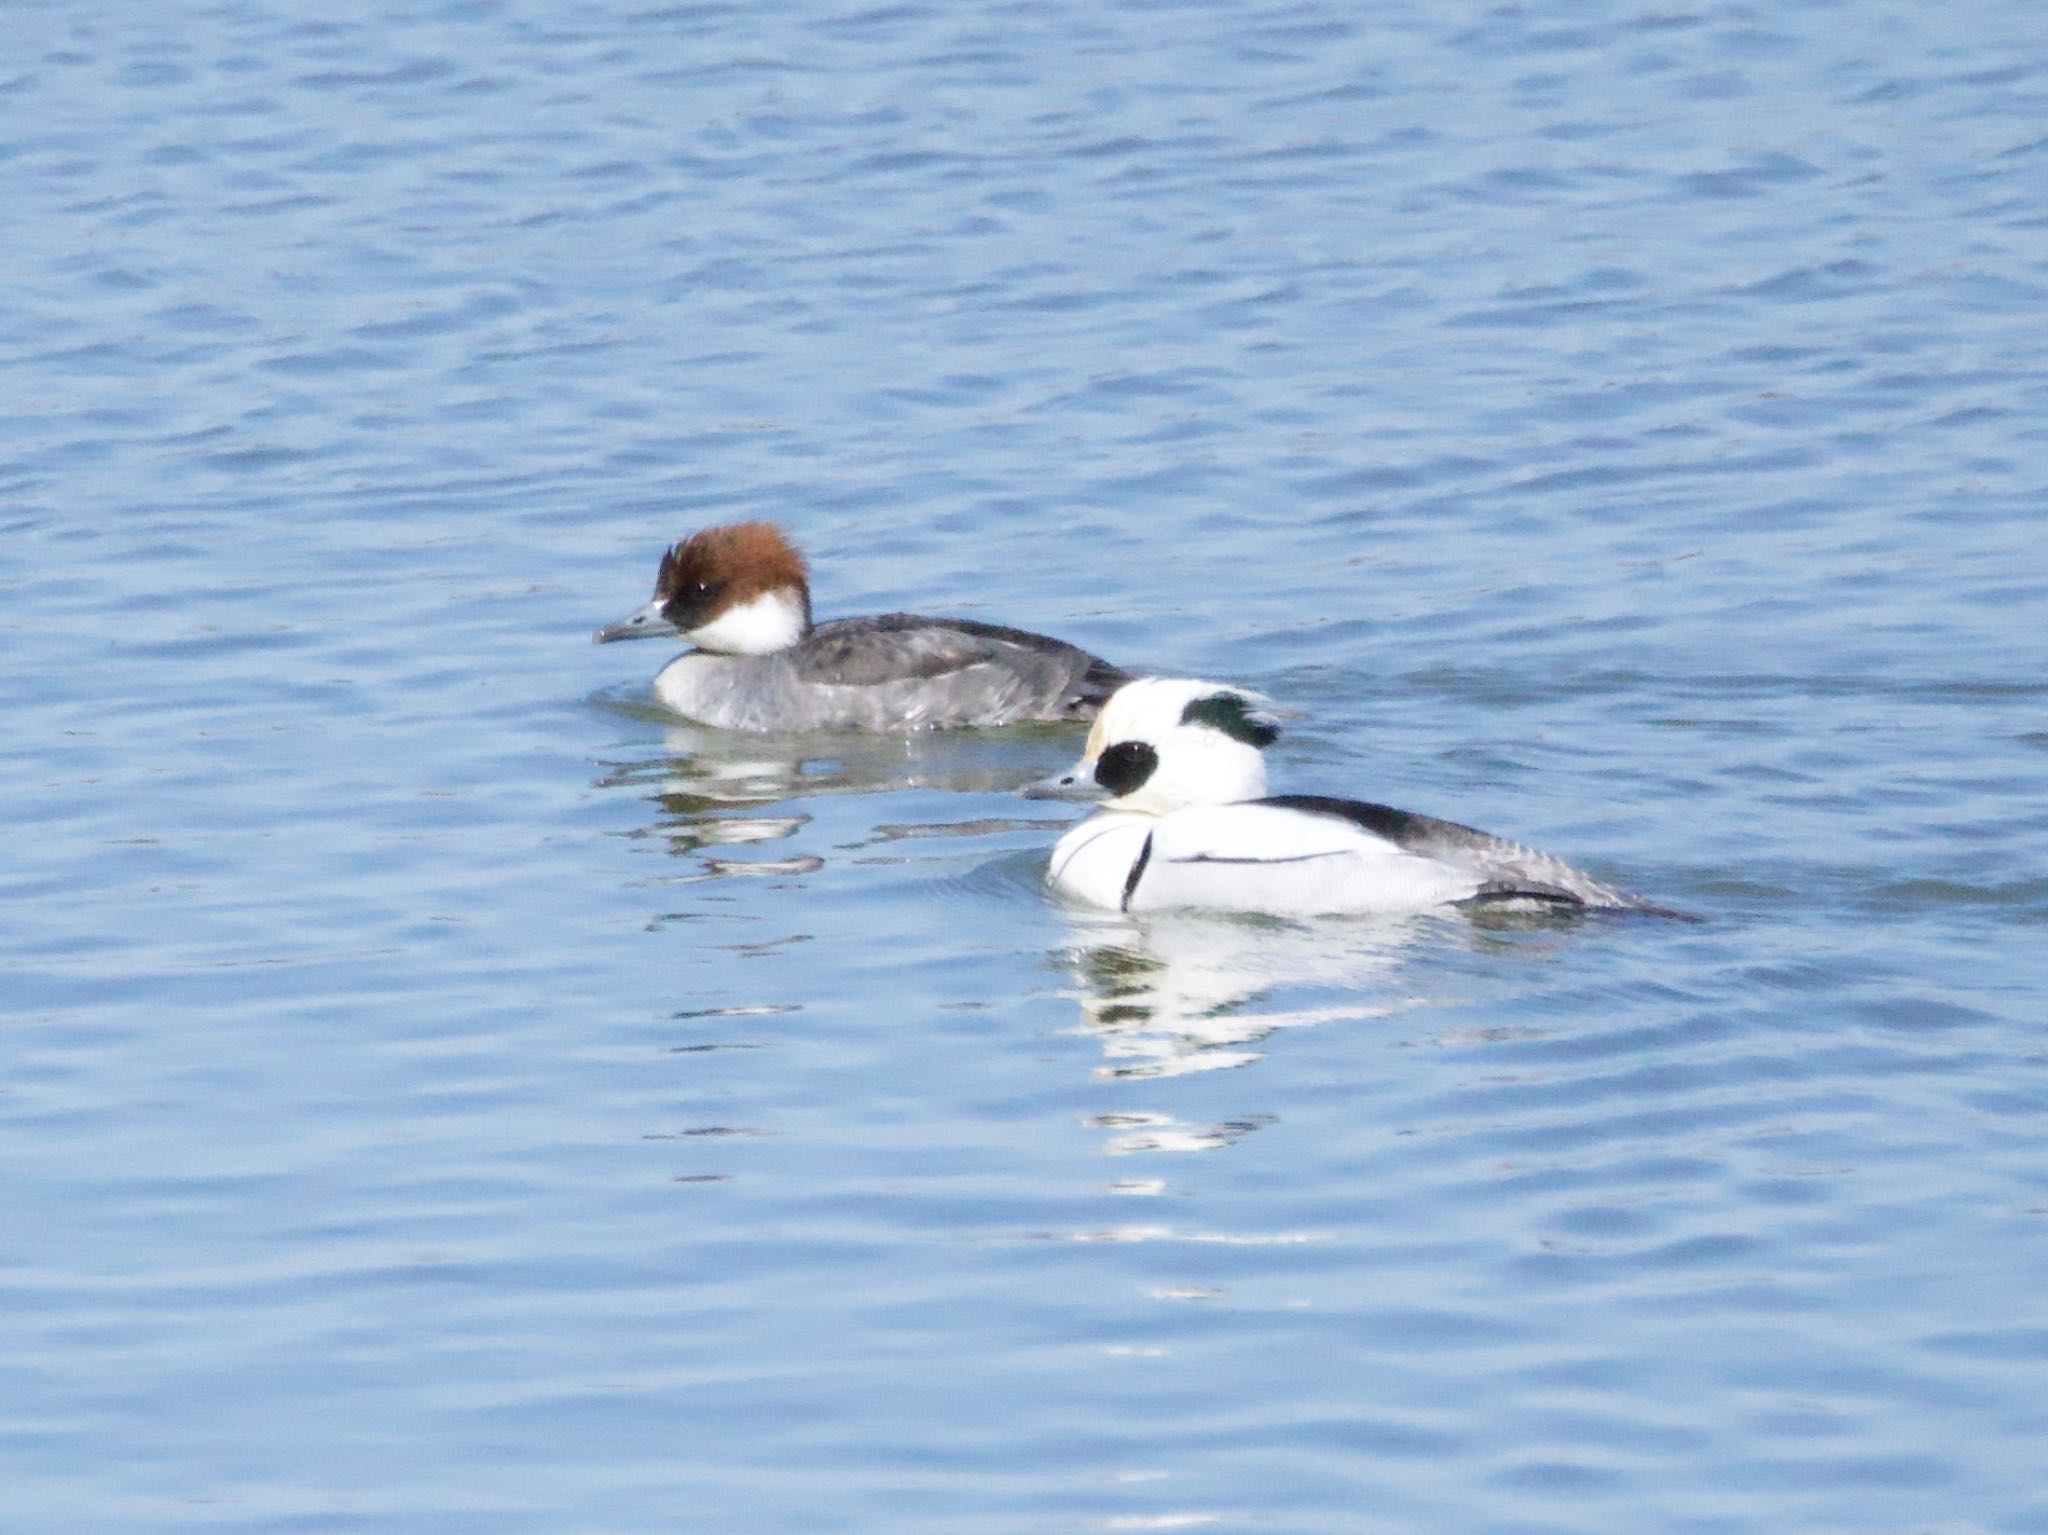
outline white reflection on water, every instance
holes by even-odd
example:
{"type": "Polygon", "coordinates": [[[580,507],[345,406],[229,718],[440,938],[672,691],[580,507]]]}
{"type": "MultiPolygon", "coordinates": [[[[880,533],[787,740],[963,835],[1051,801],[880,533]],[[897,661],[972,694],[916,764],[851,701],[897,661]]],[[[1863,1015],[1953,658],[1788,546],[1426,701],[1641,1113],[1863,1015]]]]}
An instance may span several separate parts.
{"type": "MultiPolygon", "coordinates": [[[[1403,1005],[1391,985],[1398,958],[1424,931],[1443,927],[1429,918],[1301,924],[1198,912],[1144,918],[1070,913],[1078,941],[1066,958],[1079,983],[1080,1031],[1097,1037],[1105,1058],[1097,1078],[1164,1077],[1250,1065],[1264,1053],[1255,1047],[1281,1028],[1385,1017],[1403,1005]],[[1297,995],[1302,991],[1340,993],[1322,1002],[1297,995]]],[[[1141,1125],[1115,1124],[1124,1149],[1174,1149],[1224,1144],[1253,1126],[1228,1126],[1196,1131],[1160,1124],[1141,1125]]]]}

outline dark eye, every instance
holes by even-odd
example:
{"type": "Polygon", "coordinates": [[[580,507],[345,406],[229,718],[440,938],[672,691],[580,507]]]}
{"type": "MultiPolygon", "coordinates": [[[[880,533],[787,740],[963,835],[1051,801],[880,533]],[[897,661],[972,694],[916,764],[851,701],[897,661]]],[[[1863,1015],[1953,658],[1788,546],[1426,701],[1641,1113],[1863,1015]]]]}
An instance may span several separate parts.
{"type": "Polygon", "coordinates": [[[686,611],[693,611],[707,607],[715,601],[725,583],[710,579],[695,579],[680,582],[669,599],[670,603],[686,611]]]}

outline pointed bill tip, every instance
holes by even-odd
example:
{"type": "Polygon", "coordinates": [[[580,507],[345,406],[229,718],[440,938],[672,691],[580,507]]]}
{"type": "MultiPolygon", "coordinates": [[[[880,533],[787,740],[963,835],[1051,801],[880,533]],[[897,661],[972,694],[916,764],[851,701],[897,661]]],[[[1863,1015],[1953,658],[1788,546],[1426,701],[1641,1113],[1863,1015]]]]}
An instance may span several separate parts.
{"type": "Polygon", "coordinates": [[[673,635],[676,631],[664,616],[659,602],[650,602],[617,621],[598,628],[592,635],[593,643],[603,644],[633,639],[673,635]]]}
{"type": "Polygon", "coordinates": [[[1017,791],[1020,798],[1085,802],[1095,802],[1107,798],[1106,792],[1092,777],[1083,773],[1080,764],[1026,785],[1017,791]]]}

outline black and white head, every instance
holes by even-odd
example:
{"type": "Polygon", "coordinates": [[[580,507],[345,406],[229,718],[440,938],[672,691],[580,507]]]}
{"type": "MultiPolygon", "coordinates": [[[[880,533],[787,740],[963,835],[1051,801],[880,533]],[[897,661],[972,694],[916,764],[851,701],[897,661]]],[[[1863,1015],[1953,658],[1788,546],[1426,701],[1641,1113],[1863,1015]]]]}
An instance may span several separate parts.
{"type": "Polygon", "coordinates": [[[1026,796],[1102,800],[1112,809],[1160,816],[1192,805],[1228,803],[1261,797],[1267,790],[1263,750],[1279,736],[1282,711],[1260,693],[1224,684],[1189,679],[1143,678],[1124,685],[1107,701],[1094,723],[1081,759],[1070,769],[1025,789],[1026,796]]]}

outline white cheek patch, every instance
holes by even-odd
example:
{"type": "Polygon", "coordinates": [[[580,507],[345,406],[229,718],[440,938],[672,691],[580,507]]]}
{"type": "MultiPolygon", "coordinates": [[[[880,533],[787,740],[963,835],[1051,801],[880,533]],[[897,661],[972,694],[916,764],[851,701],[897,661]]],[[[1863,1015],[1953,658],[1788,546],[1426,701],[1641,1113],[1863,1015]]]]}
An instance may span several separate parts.
{"type": "Polygon", "coordinates": [[[1104,714],[1098,713],[1087,738],[1081,760],[1085,763],[1092,763],[1097,760],[1105,744],[1105,731],[1104,714]]]}
{"type": "Polygon", "coordinates": [[[689,632],[687,637],[700,648],[721,653],[753,655],[767,654],[790,648],[804,637],[804,619],[800,603],[782,591],[769,591],[727,609],[711,621],[689,632]]]}

